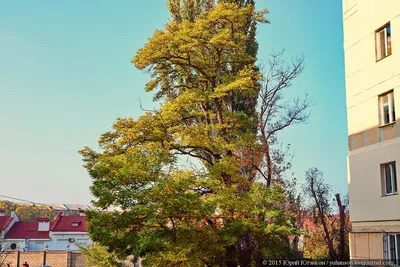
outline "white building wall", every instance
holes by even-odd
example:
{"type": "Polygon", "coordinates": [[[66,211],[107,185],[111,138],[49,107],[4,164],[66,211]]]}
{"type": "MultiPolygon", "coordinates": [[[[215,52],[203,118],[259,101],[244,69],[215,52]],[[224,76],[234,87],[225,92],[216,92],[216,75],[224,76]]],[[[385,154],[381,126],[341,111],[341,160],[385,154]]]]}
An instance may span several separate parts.
{"type": "MultiPolygon", "coordinates": [[[[400,119],[400,1],[396,0],[377,1],[373,0],[343,0],[343,20],[346,82],[346,92],[348,123],[348,132],[349,136],[371,129],[380,129],[376,131],[384,131],[386,127],[394,127],[395,131],[399,127],[398,122],[393,126],[386,126],[379,128],[379,105],[378,101],[379,95],[390,90],[394,90],[396,120],[400,119]],[[392,54],[380,60],[376,61],[375,32],[390,21],[391,31],[391,40],[392,54]]],[[[397,176],[400,177],[400,138],[395,135],[393,139],[368,145],[349,152],[348,163],[348,172],[350,211],[351,222],[360,222],[382,220],[400,220],[400,196],[382,196],[380,165],[395,160],[397,164],[397,176]]]]}
{"type": "MultiPolygon", "coordinates": [[[[351,135],[379,126],[379,122],[378,95],[390,90],[394,89],[395,102],[400,103],[400,67],[398,63],[400,59],[400,51],[398,50],[400,42],[400,1],[396,0],[387,0],[383,1],[369,0],[343,0],[343,16],[346,86],[347,113],[348,115],[348,134],[351,135]],[[392,55],[377,62],[376,60],[375,41],[375,31],[386,24],[390,22],[392,34],[392,55]]],[[[400,105],[396,105],[396,112],[398,118],[400,113],[400,105]]]]}
{"type": "Polygon", "coordinates": [[[50,232],[50,237],[51,241],[48,243],[49,247],[48,250],[55,251],[63,251],[67,250],[74,251],[78,251],[79,249],[77,245],[77,244],[88,245],[92,244],[92,242],[89,237],[87,233],[81,233],[61,232],[50,232]],[[70,238],[74,239],[74,242],[69,242],[70,238]]]}
{"type": "Polygon", "coordinates": [[[11,246],[12,244],[16,244],[16,249],[14,250],[27,251],[27,248],[28,244],[27,240],[23,239],[5,239],[4,241],[6,245],[8,251],[12,251],[11,246]]]}
{"type": "Polygon", "coordinates": [[[400,190],[400,133],[399,129],[400,106],[400,0],[342,0],[343,6],[343,20],[347,111],[349,143],[348,170],[349,197],[350,203],[350,217],[352,224],[352,232],[350,236],[350,255],[352,259],[383,259],[382,232],[400,232],[400,195],[384,196],[382,188],[381,165],[388,162],[396,161],[398,186],[400,190]],[[396,118],[397,122],[389,126],[380,126],[378,96],[393,89],[394,94],[396,118]],[[390,22],[391,31],[391,42],[392,54],[377,61],[376,56],[376,31],[390,22]]]}
{"type": "Polygon", "coordinates": [[[16,250],[25,251],[40,251],[44,250],[53,251],[79,251],[78,244],[87,245],[93,244],[89,237],[87,233],[69,233],[67,232],[63,233],[59,232],[55,233],[50,232],[50,238],[46,240],[42,239],[9,239],[5,240],[6,245],[8,249],[7,250],[11,251],[10,245],[14,243],[17,245],[16,250]],[[75,241],[70,242],[71,237],[75,241]]]}
{"type": "MultiPolygon", "coordinates": [[[[396,161],[396,169],[400,171],[400,143],[398,138],[362,148],[350,153],[349,160],[349,185],[350,207],[351,222],[379,221],[386,220],[396,220],[400,219],[400,195],[395,195],[383,196],[382,191],[382,182],[380,164],[393,161],[396,161]]],[[[398,176],[400,175],[398,171],[398,176]]]]}

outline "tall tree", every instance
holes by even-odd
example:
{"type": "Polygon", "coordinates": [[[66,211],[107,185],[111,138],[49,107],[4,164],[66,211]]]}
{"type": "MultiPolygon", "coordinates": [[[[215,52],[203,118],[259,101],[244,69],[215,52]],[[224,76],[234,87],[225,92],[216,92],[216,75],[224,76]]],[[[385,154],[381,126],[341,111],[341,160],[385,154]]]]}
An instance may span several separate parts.
{"type": "MultiPolygon", "coordinates": [[[[226,100],[229,106],[234,110],[246,113],[248,115],[253,117],[258,123],[251,128],[256,132],[260,133],[259,140],[262,145],[262,155],[258,154],[257,157],[263,157],[263,160],[258,160],[253,164],[255,158],[251,154],[255,152],[252,150],[241,151],[244,160],[249,162],[250,172],[253,176],[257,172],[259,176],[266,180],[267,186],[271,185],[273,180],[279,183],[283,182],[282,176],[289,167],[291,162],[287,161],[288,149],[283,149],[279,144],[277,134],[294,124],[301,123],[305,123],[309,117],[309,113],[307,111],[312,104],[307,97],[302,100],[298,98],[291,102],[287,101],[283,102],[283,92],[290,87],[294,79],[301,74],[304,68],[304,57],[297,58],[291,64],[287,64],[283,59],[283,51],[276,53],[272,53],[269,58],[267,63],[261,67],[264,75],[262,81],[258,94],[250,95],[244,95],[234,91],[227,95],[226,100]],[[256,109],[258,98],[259,110],[256,109]]],[[[172,17],[175,22],[193,21],[203,12],[211,10],[217,3],[233,3],[241,7],[255,7],[255,0],[169,0],[168,5],[172,17]]],[[[249,17],[246,22],[244,29],[246,37],[246,53],[254,59],[250,62],[255,64],[258,51],[258,44],[256,38],[257,22],[249,17]]],[[[235,67],[231,67],[229,71],[231,75],[235,75],[241,70],[242,66],[235,67]]],[[[258,66],[254,66],[258,72],[258,66]]],[[[267,19],[263,22],[269,22],[267,19]]]]}
{"type": "MultiPolygon", "coordinates": [[[[219,1],[211,0],[169,0],[167,4],[169,8],[172,17],[175,22],[180,23],[186,21],[194,22],[197,17],[204,12],[209,11],[219,3],[231,3],[241,7],[255,8],[254,0],[217,0],[219,1]]],[[[227,95],[227,100],[232,109],[245,112],[249,115],[254,115],[258,95],[247,95],[239,94],[234,91],[227,95]]],[[[243,18],[245,23],[241,30],[243,30],[246,37],[246,43],[245,48],[248,55],[252,56],[253,67],[257,68],[254,64],[257,58],[258,46],[256,39],[256,33],[257,21],[250,17],[243,18]]],[[[243,66],[237,66],[231,65],[229,71],[231,75],[235,75],[240,71],[243,66]]],[[[263,22],[268,22],[265,18],[263,22]]],[[[267,10],[263,10],[266,14],[267,10]]],[[[253,128],[256,132],[256,127],[253,128]]],[[[224,70],[228,72],[228,69],[224,70]]]]}
{"type": "Polygon", "coordinates": [[[300,57],[293,60],[291,64],[287,64],[283,59],[284,51],[271,54],[266,64],[262,68],[264,72],[263,79],[263,85],[259,93],[259,100],[258,121],[259,139],[262,149],[262,153],[263,159],[257,167],[258,173],[261,177],[265,179],[267,186],[271,185],[273,181],[280,183],[284,182],[282,176],[286,170],[290,168],[290,161],[287,161],[286,157],[289,151],[289,145],[286,150],[278,146],[278,134],[282,131],[295,124],[304,123],[308,120],[310,114],[308,110],[312,104],[306,95],[305,99],[296,98],[292,101],[285,101],[283,97],[284,91],[288,89],[292,84],[293,80],[297,78],[304,70],[304,57],[300,57]]]}
{"type": "MultiPolygon", "coordinates": [[[[156,98],[162,102],[160,110],[149,111],[137,120],[120,119],[114,124],[113,131],[103,134],[99,141],[102,152],[98,153],[86,147],[81,152],[84,158],[85,165],[93,179],[92,193],[96,198],[96,205],[103,208],[113,205],[121,206],[125,211],[121,214],[102,214],[89,212],[90,231],[93,239],[121,254],[132,254],[145,257],[145,264],[156,266],[240,266],[261,265],[262,257],[288,256],[288,235],[295,233],[295,229],[287,222],[291,216],[285,209],[285,194],[281,187],[266,187],[262,183],[254,181],[254,172],[245,171],[249,164],[243,162],[243,155],[249,155],[248,151],[256,151],[255,156],[262,152],[254,129],[258,123],[253,102],[252,112],[244,110],[231,102],[234,93],[244,100],[248,97],[257,98],[261,84],[261,76],[254,64],[256,58],[248,53],[248,21],[265,23],[264,12],[256,12],[251,5],[241,7],[233,3],[221,3],[198,15],[195,20],[171,21],[163,31],[157,31],[149,41],[137,54],[132,61],[138,69],[149,69],[153,78],[146,86],[147,91],[157,90],[156,98]],[[202,168],[179,167],[176,160],[180,154],[199,160],[202,168]]],[[[254,156],[254,162],[260,161],[260,157],[254,156]]]]}

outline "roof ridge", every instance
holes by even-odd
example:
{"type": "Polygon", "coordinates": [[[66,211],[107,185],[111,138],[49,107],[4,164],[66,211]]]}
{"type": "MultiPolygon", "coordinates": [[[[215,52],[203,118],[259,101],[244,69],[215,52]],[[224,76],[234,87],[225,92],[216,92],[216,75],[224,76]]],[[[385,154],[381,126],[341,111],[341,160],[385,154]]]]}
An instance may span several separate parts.
{"type": "Polygon", "coordinates": [[[50,230],[51,231],[53,231],[56,226],[61,219],[62,215],[62,213],[58,213],[56,217],[56,218],[51,225],[50,230]]]}

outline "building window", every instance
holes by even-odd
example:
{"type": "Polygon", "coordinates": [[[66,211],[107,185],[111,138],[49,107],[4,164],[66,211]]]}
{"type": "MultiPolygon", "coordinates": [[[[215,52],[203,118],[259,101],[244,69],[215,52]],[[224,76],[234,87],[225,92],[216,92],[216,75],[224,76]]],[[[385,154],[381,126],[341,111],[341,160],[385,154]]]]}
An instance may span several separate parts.
{"type": "Polygon", "coordinates": [[[393,91],[389,92],[379,96],[380,116],[380,125],[382,126],[391,123],[395,122],[396,120],[395,110],[394,95],[393,91]]]}
{"type": "Polygon", "coordinates": [[[400,234],[385,234],[383,238],[384,259],[387,260],[391,261],[397,265],[399,265],[400,263],[399,259],[400,253],[400,234]]]}
{"type": "Polygon", "coordinates": [[[376,60],[379,60],[390,55],[391,55],[392,51],[391,47],[391,29],[390,24],[388,24],[377,30],[375,34],[376,38],[376,60]]]}
{"type": "Polygon", "coordinates": [[[396,167],[396,163],[394,162],[389,162],[391,163],[382,164],[381,167],[382,179],[383,191],[383,195],[389,195],[397,193],[397,182],[396,167]]]}
{"type": "Polygon", "coordinates": [[[80,221],[73,221],[71,225],[73,226],[71,227],[78,227],[80,225],[80,221]]]}

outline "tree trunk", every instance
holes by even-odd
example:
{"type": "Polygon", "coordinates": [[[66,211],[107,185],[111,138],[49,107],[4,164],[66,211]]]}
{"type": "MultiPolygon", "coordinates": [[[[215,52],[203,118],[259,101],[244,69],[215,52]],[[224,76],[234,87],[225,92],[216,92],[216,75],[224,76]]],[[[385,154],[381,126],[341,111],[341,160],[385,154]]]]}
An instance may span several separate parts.
{"type": "Polygon", "coordinates": [[[237,267],[238,263],[237,265],[236,254],[236,250],[235,245],[231,245],[226,248],[226,252],[225,265],[227,267],[237,267]]]}
{"type": "Polygon", "coordinates": [[[272,180],[272,162],[270,153],[270,149],[266,135],[265,131],[262,128],[261,130],[262,136],[262,140],[265,151],[264,150],[267,169],[267,181],[266,186],[269,187],[271,186],[272,180]]]}
{"type": "Polygon", "coordinates": [[[345,207],[341,202],[340,196],[339,194],[335,194],[336,198],[339,209],[340,221],[339,241],[339,251],[338,260],[342,260],[344,259],[345,241],[345,207]]]}
{"type": "Polygon", "coordinates": [[[251,265],[253,253],[252,252],[253,249],[252,246],[251,238],[249,234],[245,234],[238,242],[237,246],[238,248],[238,258],[240,267],[248,267],[251,265]]]}

